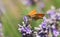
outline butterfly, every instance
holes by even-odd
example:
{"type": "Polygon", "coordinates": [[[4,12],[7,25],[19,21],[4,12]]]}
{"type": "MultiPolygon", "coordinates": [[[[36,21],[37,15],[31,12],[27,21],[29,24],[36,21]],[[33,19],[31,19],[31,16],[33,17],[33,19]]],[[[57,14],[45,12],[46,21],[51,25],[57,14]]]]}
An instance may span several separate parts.
{"type": "Polygon", "coordinates": [[[45,14],[39,13],[38,14],[36,10],[33,10],[33,11],[29,13],[29,16],[33,19],[37,20],[38,19],[44,19],[42,18],[46,15],[45,14]]]}

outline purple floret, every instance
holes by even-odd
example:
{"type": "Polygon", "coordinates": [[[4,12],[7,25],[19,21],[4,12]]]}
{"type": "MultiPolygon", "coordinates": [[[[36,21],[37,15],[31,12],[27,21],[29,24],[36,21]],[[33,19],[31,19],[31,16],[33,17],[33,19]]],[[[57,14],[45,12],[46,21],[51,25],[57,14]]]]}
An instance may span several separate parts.
{"type": "Polygon", "coordinates": [[[45,5],[42,1],[40,4],[41,9],[42,8],[46,7],[45,6],[45,5]]]}
{"type": "Polygon", "coordinates": [[[21,28],[21,32],[26,32],[25,28],[23,28],[25,27],[21,28]]]}
{"type": "Polygon", "coordinates": [[[50,16],[51,15],[55,14],[55,10],[50,10],[52,11],[49,11],[50,16]]]}
{"type": "Polygon", "coordinates": [[[46,22],[43,22],[42,24],[42,28],[46,28],[47,27],[46,24],[47,26],[46,22]]]}
{"type": "Polygon", "coordinates": [[[60,21],[60,16],[56,16],[56,20],[60,21]]]}
{"type": "Polygon", "coordinates": [[[55,29],[53,31],[53,35],[56,37],[59,35],[59,31],[55,29]]]}
{"type": "Polygon", "coordinates": [[[23,19],[26,23],[28,20],[27,15],[26,17],[25,15],[23,19]]]}
{"type": "Polygon", "coordinates": [[[25,4],[26,6],[30,6],[32,4],[31,0],[25,0],[25,4]]]}
{"type": "Polygon", "coordinates": [[[31,34],[32,32],[32,30],[30,28],[26,27],[26,34],[31,34]]]}

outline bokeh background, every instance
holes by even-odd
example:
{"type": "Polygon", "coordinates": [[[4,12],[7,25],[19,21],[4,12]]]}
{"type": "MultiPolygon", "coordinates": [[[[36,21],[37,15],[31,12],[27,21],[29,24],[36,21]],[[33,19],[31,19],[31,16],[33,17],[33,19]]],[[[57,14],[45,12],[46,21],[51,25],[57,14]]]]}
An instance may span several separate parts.
{"type": "MultiPolygon", "coordinates": [[[[4,37],[21,37],[21,35],[20,32],[18,31],[18,25],[16,24],[21,23],[23,20],[22,18],[23,18],[23,16],[28,15],[28,13],[30,13],[33,10],[36,9],[36,6],[35,3],[33,5],[30,5],[28,6],[28,5],[24,5],[22,2],[25,2],[20,0],[2,0],[4,6],[4,9],[5,9],[5,13],[2,15],[2,19],[1,20],[2,20],[2,24],[3,24],[3,32],[4,32],[4,37]]],[[[54,5],[56,8],[60,8],[60,0],[44,0],[46,6],[44,10],[46,11],[51,8],[50,7],[51,5],[54,5]]],[[[31,23],[33,29],[33,27],[38,26],[42,22],[42,20],[32,21],[31,23]]],[[[25,0],[26,1],[26,0],[25,0]]]]}

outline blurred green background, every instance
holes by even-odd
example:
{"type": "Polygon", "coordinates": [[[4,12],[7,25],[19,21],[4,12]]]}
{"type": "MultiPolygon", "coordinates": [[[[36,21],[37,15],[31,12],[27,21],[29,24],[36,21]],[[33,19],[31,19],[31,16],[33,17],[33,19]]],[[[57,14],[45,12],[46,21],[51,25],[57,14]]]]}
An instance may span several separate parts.
{"type": "MultiPolygon", "coordinates": [[[[22,20],[23,16],[28,14],[28,13],[34,9],[35,9],[36,6],[32,6],[27,10],[25,6],[21,4],[23,3],[20,2],[20,0],[3,0],[4,4],[6,8],[6,12],[3,16],[2,19],[3,25],[4,31],[3,29],[4,33],[4,36],[7,37],[21,37],[21,35],[18,30],[18,25],[17,24],[22,22],[22,20]]],[[[51,5],[53,5],[57,7],[55,8],[60,8],[60,0],[44,0],[46,5],[45,11],[49,9],[51,5]]],[[[31,23],[32,27],[38,26],[42,21],[43,20],[38,20],[36,21],[32,21],[31,23]]]]}

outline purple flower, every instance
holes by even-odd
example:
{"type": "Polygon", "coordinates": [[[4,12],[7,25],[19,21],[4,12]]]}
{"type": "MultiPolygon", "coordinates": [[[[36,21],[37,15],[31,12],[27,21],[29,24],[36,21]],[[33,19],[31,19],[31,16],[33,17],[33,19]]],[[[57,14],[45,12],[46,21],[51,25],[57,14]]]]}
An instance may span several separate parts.
{"type": "Polygon", "coordinates": [[[56,18],[56,14],[55,10],[50,10],[49,12],[48,10],[48,15],[49,15],[51,19],[55,19],[56,18]]]}
{"type": "Polygon", "coordinates": [[[31,34],[32,32],[33,31],[29,28],[27,27],[25,28],[26,30],[26,34],[31,34]]]}
{"type": "Polygon", "coordinates": [[[42,25],[42,28],[46,28],[47,26],[46,22],[44,22],[40,25],[42,25]]]}
{"type": "Polygon", "coordinates": [[[53,35],[56,37],[59,35],[59,31],[55,29],[53,31],[53,35]]]}
{"type": "Polygon", "coordinates": [[[21,1],[24,5],[29,6],[32,4],[31,0],[22,0],[24,1],[21,0],[21,1]]]}
{"type": "Polygon", "coordinates": [[[27,4],[25,5],[30,6],[32,4],[31,0],[27,0],[27,4]]]}
{"type": "Polygon", "coordinates": [[[55,15],[55,11],[53,10],[52,9],[49,13],[49,15],[55,15]]]}
{"type": "Polygon", "coordinates": [[[28,17],[26,16],[24,16],[23,19],[26,24],[28,21],[28,17]]]}
{"type": "Polygon", "coordinates": [[[56,16],[56,19],[59,20],[60,20],[60,16],[56,16]]]}
{"type": "Polygon", "coordinates": [[[41,9],[42,8],[46,7],[45,6],[45,5],[42,1],[40,4],[41,9]]]}
{"type": "Polygon", "coordinates": [[[23,26],[21,29],[21,32],[26,32],[25,28],[23,26]]]}

